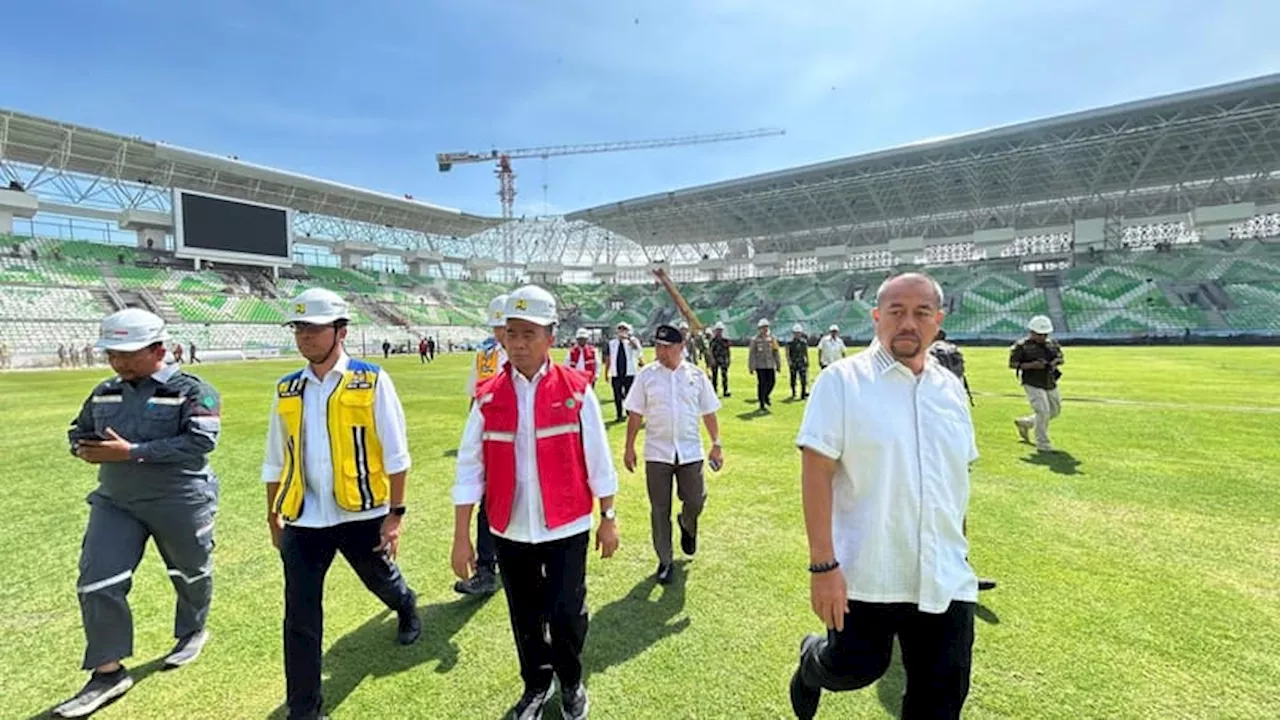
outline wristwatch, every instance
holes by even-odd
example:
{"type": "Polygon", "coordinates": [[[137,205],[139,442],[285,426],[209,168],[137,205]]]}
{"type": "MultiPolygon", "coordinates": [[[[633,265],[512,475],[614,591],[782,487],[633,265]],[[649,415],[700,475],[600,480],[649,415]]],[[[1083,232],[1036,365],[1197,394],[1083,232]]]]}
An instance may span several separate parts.
{"type": "Polygon", "coordinates": [[[713,439],[712,444],[713,447],[723,447],[719,438],[715,438],[717,439],[713,439]]]}
{"type": "Polygon", "coordinates": [[[611,507],[607,509],[601,510],[601,517],[603,520],[612,521],[616,520],[616,512],[615,508],[611,507]]]}
{"type": "Polygon", "coordinates": [[[404,516],[407,510],[407,506],[401,505],[399,506],[392,506],[389,511],[391,515],[400,516],[404,516]]]}

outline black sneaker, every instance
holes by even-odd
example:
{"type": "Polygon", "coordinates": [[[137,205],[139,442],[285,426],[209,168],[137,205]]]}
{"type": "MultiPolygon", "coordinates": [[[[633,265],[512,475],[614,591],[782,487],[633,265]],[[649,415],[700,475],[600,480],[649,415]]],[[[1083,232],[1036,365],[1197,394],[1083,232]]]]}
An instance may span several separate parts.
{"type": "Polygon", "coordinates": [[[696,535],[689,533],[679,521],[681,536],[681,547],[683,552],[687,555],[692,556],[696,554],[697,548],[697,540],[696,535]]]}
{"type": "Polygon", "coordinates": [[[587,693],[583,684],[580,682],[571,690],[562,689],[561,693],[562,713],[563,720],[586,720],[589,712],[589,701],[587,693]]]}
{"type": "Polygon", "coordinates": [[[416,610],[416,594],[411,594],[412,599],[407,610],[398,611],[398,619],[397,642],[402,645],[411,645],[419,639],[422,629],[421,620],[416,610]]]}
{"type": "Polygon", "coordinates": [[[997,583],[994,579],[988,578],[980,578],[978,580],[978,587],[979,591],[985,591],[993,589],[997,587],[997,583]]]}
{"type": "Polygon", "coordinates": [[[479,596],[493,595],[499,588],[499,583],[497,575],[491,568],[478,568],[474,575],[466,580],[455,581],[454,590],[460,594],[479,596]]]}
{"type": "Polygon", "coordinates": [[[188,664],[198,658],[210,636],[208,631],[202,629],[179,640],[169,655],[164,658],[164,665],[169,669],[181,667],[188,664]]]}
{"type": "Polygon", "coordinates": [[[820,642],[821,638],[816,635],[808,635],[802,641],[800,653],[800,661],[790,683],[790,698],[793,711],[799,720],[812,720],[816,715],[821,696],[821,689],[812,688],[805,684],[802,678],[801,669],[805,656],[812,646],[820,642]]]}
{"type": "Polygon", "coordinates": [[[85,686],[73,697],[52,710],[54,716],[65,718],[75,718],[88,716],[110,702],[124,695],[133,685],[133,679],[123,666],[112,673],[102,673],[94,672],[85,686]]]}
{"type": "Polygon", "coordinates": [[[673,569],[673,565],[669,563],[660,563],[656,572],[656,582],[663,585],[669,584],[671,581],[673,569]]]}
{"type": "Polygon", "coordinates": [[[520,699],[512,709],[511,714],[513,720],[541,720],[544,708],[552,694],[550,687],[542,690],[526,690],[520,699]]]}

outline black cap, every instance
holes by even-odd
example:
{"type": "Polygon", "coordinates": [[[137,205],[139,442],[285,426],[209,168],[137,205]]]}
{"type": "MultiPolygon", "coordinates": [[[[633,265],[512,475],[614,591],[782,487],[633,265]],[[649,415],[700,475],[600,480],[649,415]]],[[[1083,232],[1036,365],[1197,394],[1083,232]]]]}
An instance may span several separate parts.
{"type": "Polygon", "coordinates": [[[657,327],[655,333],[655,342],[666,344],[679,344],[683,342],[683,335],[679,329],[673,326],[664,324],[657,327]]]}

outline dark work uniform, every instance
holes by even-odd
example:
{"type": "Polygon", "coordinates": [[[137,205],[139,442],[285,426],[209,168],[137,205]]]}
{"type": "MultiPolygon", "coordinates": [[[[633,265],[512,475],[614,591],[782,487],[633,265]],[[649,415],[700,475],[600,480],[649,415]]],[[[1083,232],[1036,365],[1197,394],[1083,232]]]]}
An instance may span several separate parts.
{"type": "Polygon", "coordinates": [[[787,351],[790,379],[791,397],[794,398],[796,394],[797,378],[800,382],[801,399],[807,398],[807,372],[809,364],[809,347],[806,338],[794,338],[787,344],[787,351]]]}
{"type": "Polygon", "coordinates": [[[722,389],[724,397],[730,397],[729,378],[729,370],[731,362],[730,344],[728,339],[722,336],[717,337],[713,336],[710,341],[708,362],[713,388],[720,391],[722,383],[722,389]]]}
{"type": "MultiPolygon", "coordinates": [[[[1052,447],[1048,432],[1049,423],[1061,413],[1061,402],[1057,384],[1060,372],[1055,366],[1036,369],[1018,369],[1020,381],[1033,411],[1032,415],[1015,419],[1015,423],[1025,440],[1029,431],[1034,428],[1037,448],[1043,451],[1051,451],[1052,447]]],[[[1062,348],[1050,338],[1041,343],[1035,342],[1028,338],[1022,338],[1010,348],[1010,365],[1044,360],[1048,363],[1063,360],[1062,348]]]]}
{"type": "Polygon", "coordinates": [[[133,655],[133,623],[127,599],[133,573],[143,555],[148,538],[154,538],[177,594],[174,634],[179,640],[204,629],[212,595],[213,526],[218,500],[218,481],[206,458],[215,448],[220,430],[220,399],[215,389],[173,365],[135,383],[113,378],[97,385],[68,432],[73,452],[76,441],[104,439],[108,427],[135,445],[130,461],[99,464],[98,487],[89,494],[90,515],[81,550],[77,588],[87,645],[83,665],[86,670],[133,655]]]}

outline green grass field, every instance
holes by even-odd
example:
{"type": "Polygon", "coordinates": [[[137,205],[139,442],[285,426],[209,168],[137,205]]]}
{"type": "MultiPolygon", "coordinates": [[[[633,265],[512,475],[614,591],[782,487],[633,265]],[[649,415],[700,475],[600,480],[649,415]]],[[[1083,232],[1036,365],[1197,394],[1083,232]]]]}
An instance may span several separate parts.
{"type": "MultiPolygon", "coordinates": [[[[1280,381],[1275,349],[1068,348],[1063,414],[1051,432],[1061,454],[1042,457],[1017,440],[1010,418],[1028,409],[999,349],[968,350],[981,457],[974,469],[970,529],[975,567],[1001,584],[982,596],[967,718],[1280,718],[1280,381]]],[[[772,416],[753,416],[754,385],[739,350],[733,396],[721,413],[727,466],[708,477],[709,499],[697,558],[682,565],[671,587],[655,587],[643,477],[623,472],[619,503],[622,545],[615,559],[590,561],[588,583],[592,622],[585,657],[595,718],[788,718],[787,686],[801,637],[819,626],[810,611],[795,437],[803,405],[788,402],[784,376],[772,416]]],[[[452,457],[466,412],[464,357],[451,356],[426,367],[407,357],[388,362],[406,407],[414,460],[401,565],[420,598],[426,631],[415,647],[394,646],[394,622],[340,560],[330,574],[326,598],[326,702],[335,718],[498,718],[519,694],[520,680],[503,597],[475,602],[454,595],[450,567],[452,457]]],[[[281,654],[281,563],[269,543],[259,471],[273,380],[291,366],[285,362],[198,366],[197,371],[224,394],[224,435],[212,460],[222,479],[210,645],[198,663],[172,673],[153,672],[171,645],[173,593],[157,553],[149,550],[132,589],[137,655],[127,662],[141,681],[122,701],[98,713],[101,718],[279,718],[284,688],[281,654]]],[[[75,590],[77,557],[95,473],[66,452],[65,427],[103,370],[0,375],[4,493],[0,506],[0,718],[37,717],[81,687],[82,637],[75,590]]],[[[878,684],[857,693],[824,696],[820,718],[896,717],[904,680],[897,662],[878,684]]],[[[620,469],[623,426],[609,427],[620,469]]]]}

